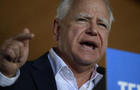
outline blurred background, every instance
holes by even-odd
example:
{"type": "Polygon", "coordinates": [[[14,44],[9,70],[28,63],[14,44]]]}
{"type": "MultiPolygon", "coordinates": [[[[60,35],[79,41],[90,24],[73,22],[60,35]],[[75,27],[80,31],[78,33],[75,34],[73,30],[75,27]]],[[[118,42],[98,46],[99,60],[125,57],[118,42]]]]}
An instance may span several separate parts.
{"type": "MultiPolygon", "coordinates": [[[[25,27],[29,28],[31,32],[35,34],[35,38],[32,39],[30,43],[30,51],[29,60],[33,60],[40,56],[47,51],[53,46],[55,45],[55,41],[54,41],[52,32],[53,20],[55,18],[56,10],[59,0],[0,0],[0,44],[6,39],[18,33],[22,32],[25,27]]],[[[110,0],[110,3],[114,14],[115,20],[115,21],[112,26],[112,29],[110,34],[109,43],[109,47],[137,53],[140,53],[140,0],[110,0]]],[[[104,57],[99,64],[102,66],[105,66],[105,57],[104,57]]]]}

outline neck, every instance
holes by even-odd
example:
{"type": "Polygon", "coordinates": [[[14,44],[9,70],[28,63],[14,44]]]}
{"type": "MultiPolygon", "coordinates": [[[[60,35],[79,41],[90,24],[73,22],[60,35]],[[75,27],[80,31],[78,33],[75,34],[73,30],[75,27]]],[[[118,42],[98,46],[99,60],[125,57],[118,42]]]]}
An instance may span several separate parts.
{"type": "Polygon", "coordinates": [[[62,55],[62,53],[56,48],[54,49],[55,51],[64,61],[72,71],[76,79],[78,87],[79,88],[86,82],[89,80],[90,80],[92,74],[95,69],[94,67],[95,65],[96,64],[92,65],[88,65],[86,66],[80,65],[74,62],[71,61],[73,60],[67,60],[64,56],[66,55],[62,55]]]}
{"type": "Polygon", "coordinates": [[[75,68],[73,64],[73,68],[72,66],[69,66],[73,73],[76,79],[78,87],[79,88],[86,82],[89,80],[90,80],[92,74],[95,69],[96,68],[91,67],[93,68],[79,66],[78,68],[75,64],[76,67],[75,68]]]}

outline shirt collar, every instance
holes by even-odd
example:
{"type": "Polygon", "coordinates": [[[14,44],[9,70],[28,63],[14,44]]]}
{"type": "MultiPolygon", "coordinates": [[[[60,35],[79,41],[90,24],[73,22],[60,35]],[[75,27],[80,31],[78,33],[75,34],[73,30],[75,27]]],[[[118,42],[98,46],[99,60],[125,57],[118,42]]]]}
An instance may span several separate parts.
{"type": "Polygon", "coordinates": [[[65,63],[61,58],[62,57],[59,57],[53,49],[52,47],[49,52],[49,55],[48,55],[51,65],[53,69],[54,75],[58,74],[56,73],[58,72],[64,67],[68,67],[65,63]]]}
{"type": "MultiPolygon", "coordinates": [[[[55,76],[61,69],[62,71],[62,68],[66,68],[70,70],[71,71],[70,69],[66,64],[61,58],[62,57],[59,57],[55,51],[53,49],[52,47],[49,52],[48,58],[49,58],[51,65],[55,76]]],[[[97,63],[94,68],[94,72],[92,73],[90,81],[96,80],[96,78],[101,77],[100,79],[101,79],[103,75],[100,74],[96,71],[98,67],[97,63]]],[[[98,81],[98,80],[97,79],[97,81],[98,81]]]]}

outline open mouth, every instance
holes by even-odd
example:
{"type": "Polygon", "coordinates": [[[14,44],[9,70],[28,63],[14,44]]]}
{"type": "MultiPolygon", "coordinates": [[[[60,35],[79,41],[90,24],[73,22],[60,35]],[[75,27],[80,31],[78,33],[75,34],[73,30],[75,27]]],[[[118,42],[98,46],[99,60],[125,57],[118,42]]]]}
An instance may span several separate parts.
{"type": "Polygon", "coordinates": [[[91,49],[96,49],[97,48],[97,44],[95,42],[91,41],[82,41],[81,40],[80,45],[87,47],[91,49]]]}

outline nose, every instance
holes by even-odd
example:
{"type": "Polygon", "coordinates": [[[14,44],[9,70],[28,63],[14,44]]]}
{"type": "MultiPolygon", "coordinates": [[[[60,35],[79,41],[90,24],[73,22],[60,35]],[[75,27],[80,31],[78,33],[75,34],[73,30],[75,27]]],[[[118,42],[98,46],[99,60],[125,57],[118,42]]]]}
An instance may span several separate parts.
{"type": "Polygon", "coordinates": [[[86,31],[86,35],[87,34],[91,36],[97,36],[98,31],[97,33],[97,27],[96,29],[97,26],[93,24],[90,24],[86,31]]]}

